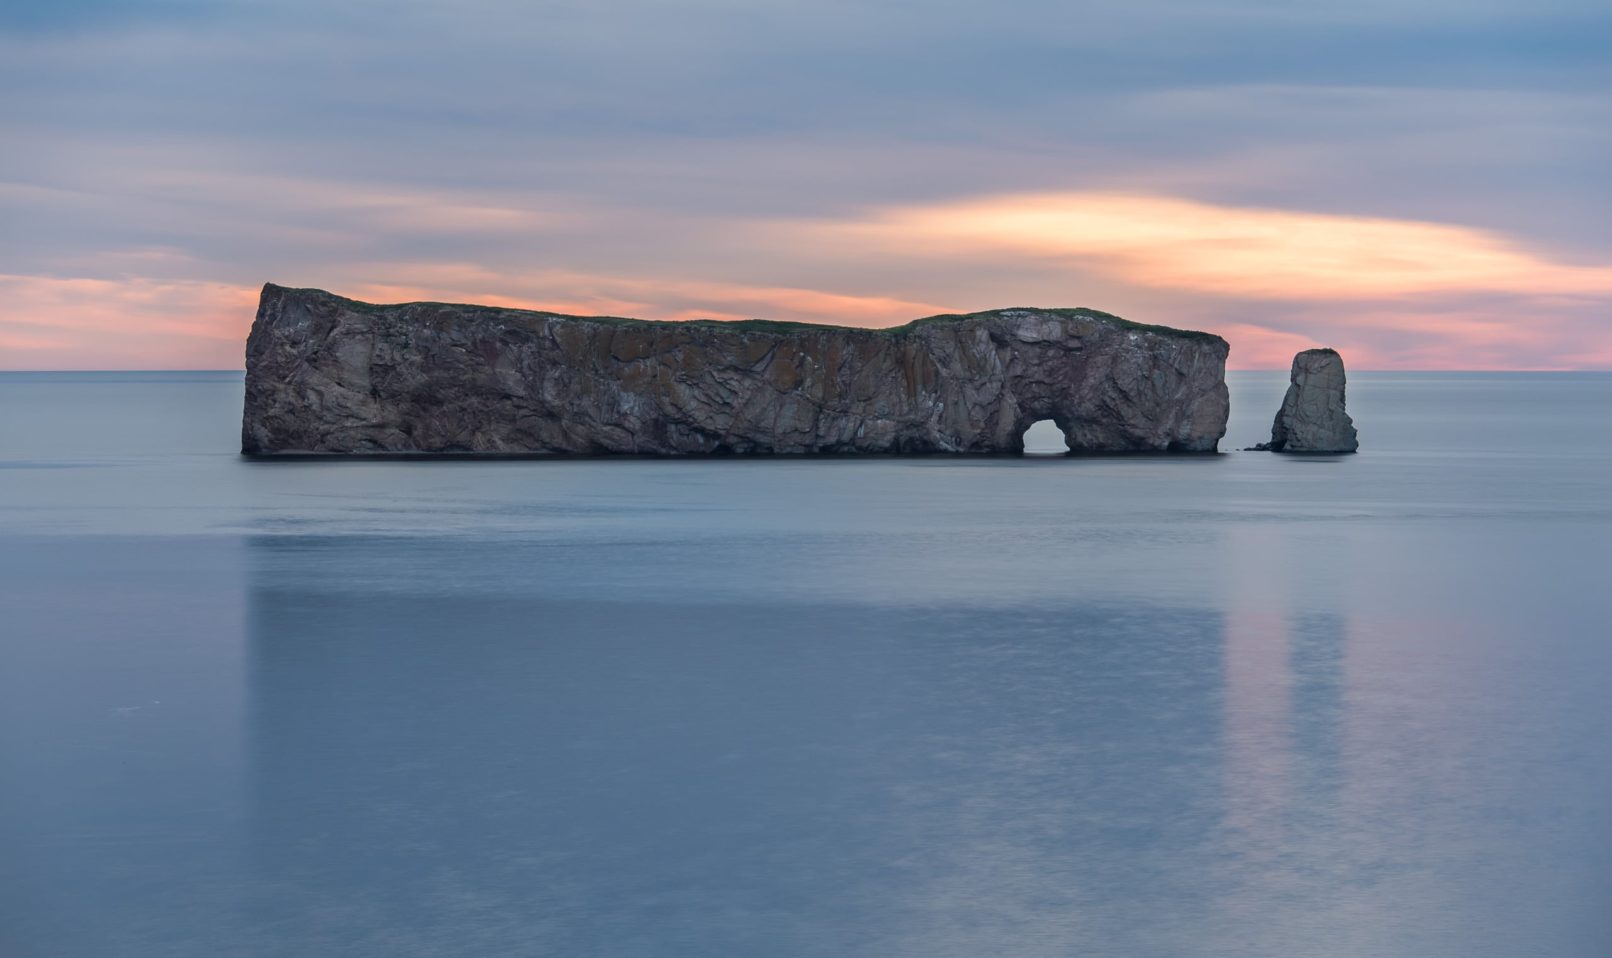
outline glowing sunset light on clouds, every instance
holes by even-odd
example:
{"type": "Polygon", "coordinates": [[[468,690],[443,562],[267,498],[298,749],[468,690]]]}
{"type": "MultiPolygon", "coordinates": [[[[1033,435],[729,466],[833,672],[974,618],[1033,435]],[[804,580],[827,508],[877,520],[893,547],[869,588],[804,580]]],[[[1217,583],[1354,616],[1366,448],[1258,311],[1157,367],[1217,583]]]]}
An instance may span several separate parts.
{"type": "Polygon", "coordinates": [[[849,238],[864,237],[893,246],[915,246],[966,259],[1001,251],[1044,260],[1064,259],[1075,268],[1095,269],[1139,285],[1185,289],[1220,296],[1303,300],[1319,297],[1355,300],[1430,293],[1485,292],[1525,295],[1612,296],[1612,267],[1585,267],[1548,262],[1482,230],[1449,225],[1271,209],[1234,208],[1168,197],[1078,193],[1056,193],[966,200],[911,209],[896,209],[841,229],[849,238]]]}
{"type": "MultiPolygon", "coordinates": [[[[663,319],[762,317],[874,327],[898,324],[921,316],[1007,305],[1068,305],[1071,277],[1095,277],[1135,289],[1187,292],[1199,299],[1192,306],[1285,303],[1304,314],[1321,299],[1339,316],[1330,338],[1368,365],[1386,368],[1505,368],[1507,356],[1530,357],[1519,365],[1565,369],[1606,360],[1612,337],[1603,333],[1575,353],[1549,354],[1555,340],[1580,332],[1556,317],[1567,306],[1602,307],[1612,299],[1612,269],[1552,262],[1482,230],[1439,224],[1218,206],[1170,197],[1071,193],[980,198],[933,205],[877,210],[841,220],[732,225],[778,257],[800,246],[835,251],[848,262],[919,261],[952,276],[1008,273],[1033,294],[993,301],[926,301],[918,288],[884,295],[714,280],[621,276],[560,269],[500,270],[476,264],[437,262],[362,263],[314,270],[314,279],[345,295],[380,302],[428,300],[663,319]],[[1466,302],[1473,296],[1494,298],[1491,306],[1466,302]]],[[[85,354],[92,369],[123,356],[132,364],[228,367],[240,350],[257,290],[201,281],[0,276],[0,288],[12,317],[0,324],[0,345],[13,359],[35,356],[63,369],[85,354]]],[[[1209,315],[1197,319],[1189,306],[1184,318],[1132,312],[1144,319],[1208,328],[1233,342],[1233,368],[1271,368],[1316,342],[1315,334],[1209,315]]],[[[437,222],[429,210],[416,219],[394,208],[390,222],[437,222]]],[[[816,268],[833,274],[832,258],[816,268]]]]}
{"type": "Polygon", "coordinates": [[[909,10],[796,3],[556,4],[534,11],[484,0],[393,8],[361,1],[339,12],[308,2],[202,10],[182,4],[107,5],[80,17],[28,2],[0,17],[0,114],[9,142],[0,163],[0,368],[237,368],[260,283],[313,286],[372,301],[438,300],[665,319],[757,317],[884,327],[926,315],[1014,305],[1091,306],[1145,322],[1211,330],[1231,341],[1233,368],[1283,368],[1295,350],[1324,343],[1344,350],[1352,368],[1592,369],[1612,367],[1612,267],[1604,170],[1612,114],[1604,67],[1583,26],[1595,5],[1373,5],[1270,16],[1262,5],[1203,6],[1154,0],[1101,10],[1024,0],[1012,18],[964,3],[909,10]],[[1357,46],[1342,51],[1330,39],[1345,20],[1357,46]]]}

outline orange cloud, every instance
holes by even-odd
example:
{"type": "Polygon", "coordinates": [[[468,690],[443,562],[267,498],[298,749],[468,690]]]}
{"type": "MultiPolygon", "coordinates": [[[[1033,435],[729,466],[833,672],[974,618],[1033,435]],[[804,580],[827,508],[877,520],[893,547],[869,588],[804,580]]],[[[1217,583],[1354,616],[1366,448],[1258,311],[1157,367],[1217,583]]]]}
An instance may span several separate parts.
{"type": "Polygon", "coordinates": [[[920,300],[878,295],[861,295],[813,289],[716,281],[629,277],[551,269],[513,277],[473,264],[379,264],[360,271],[383,276],[341,288],[347,295],[379,301],[449,300],[581,314],[607,314],[666,320],[765,318],[875,327],[902,323],[919,317],[952,311],[950,307],[920,300]]]}
{"type": "Polygon", "coordinates": [[[1370,299],[1417,294],[1485,291],[1531,295],[1612,295],[1612,267],[1556,263],[1484,230],[1425,222],[1215,205],[1170,197],[1092,192],[1062,192],[995,196],[925,205],[887,208],[850,221],[785,226],[803,236],[828,237],[886,254],[911,251],[956,258],[1009,255],[1067,264],[1137,285],[1255,299],[1370,299]]]}
{"type": "MultiPolygon", "coordinates": [[[[670,261],[645,263],[637,275],[567,265],[532,271],[502,263],[327,259],[315,267],[261,278],[383,302],[434,300],[671,320],[765,318],[882,327],[928,315],[1007,305],[1092,305],[1142,321],[1215,331],[1232,342],[1232,368],[1285,368],[1294,351],[1319,344],[1342,349],[1354,369],[1605,368],[1612,354],[1606,307],[1612,300],[1612,268],[1559,262],[1483,230],[1419,222],[1220,206],[1159,196],[1067,192],[995,197],[879,210],[837,221],[771,223],[745,232],[742,223],[723,221],[719,242],[691,227],[688,240],[723,278],[686,277],[670,261]],[[747,280],[787,272],[799,285],[747,280]]],[[[0,275],[0,368],[238,368],[257,289],[192,279],[221,269],[170,247],[100,251],[51,264],[58,276],[0,275]]],[[[375,192],[347,200],[379,219],[434,230],[506,231],[522,220],[490,196],[408,198],[375,192]]],[[[335,191],[314,198],[340,205],[335,191]]]]}
{"type": "MultiPolygon", "coordinates": [[[[0,320],[0,369],[240,368],[245,338],[255,311],[257,289],[205,282],[0,275],[0,301],[7,302],[7,313],[0,320]]],[[[509,277],[473,264],[398,264],[344,272],[369,272],[367,281],[343,282],[338,275],[325,280],[337,293],[380,302],[428,300],[487,304],[581,314],[608,314],[677,320],[701,318],[734,319],[760,317],[882,326],[948,310],[938,305],[879,296],[862,296],[799,288],[702,281],[644,279],[559,271],[509,277]]]]}
{"type": "Polygon", "coordinates": [[[241,366],[245,337],[255,310],[256,290],[221,284],[190,281],[161,281],[142,278],[112,279],[70,278],[0,274],[0,300],[7,308],[0,320],[0,369],[231,368],[241,366]]]}

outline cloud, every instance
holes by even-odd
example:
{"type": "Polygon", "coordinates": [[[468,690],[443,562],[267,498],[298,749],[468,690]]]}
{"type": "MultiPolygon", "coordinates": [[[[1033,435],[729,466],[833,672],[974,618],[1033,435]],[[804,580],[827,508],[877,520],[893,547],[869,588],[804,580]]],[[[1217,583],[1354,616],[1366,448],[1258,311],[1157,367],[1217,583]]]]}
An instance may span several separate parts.
{"type": "Polygon", "coordinates": [[[857,295],[818,289],[699,280],[623,276],[560,270],[505,274],[472,264],[417,263],[408,265],[374,264],[362,271],[372,278],[346,287],[352,296],[386,302],[444,299],[584,315],[603,314],[667,320],[764,318],[858,326],[881,327],[950,311],[946,306],[920,300],[878,295],[857,295]]]}
{"type": "Polygon", "coordinates": [[[1203,317],[1201,325],[1227,338],[1232,344],[1231,368],[1285,368],[1296,350],[1324,345],[1339,349],[1354,369],[1459,370],[1495,370],[1518,369],[1561,370],[1607,368],[1612,342],[1606,328],[1606,303],[1549,304],[1524,297],[1458,297],[1416,303],[1325,303],[1300,305],[1266,304],[1264,309],[1237,306],[1242,318],[1203,317]]]}
{"type": "MultiPolygon", "coordinates": [[[[0,275],[0,299],[7,307],[0,319],[0,369],[239,368],[256,301],[257,288],[193,281],[163,281],[140,277],[117,279],[0,275]]],[[[560,271],[507,276],[470,264],[419,263],[374,265],[353,270],[350,280],[328,284],[342,294],[379,302],[430,301],[466,302],[585,315],[604,314],[669,320],[771,318],[879,327],[947,311],[936,304],[890,297],[853,295],[812,289],[691,280],[662,280],[560,271]]]]}
{"type": "MultiPolygon", "coordinates": [[[[483,260],[332,259],[261,277],[290,285],[314,285],[377,302],[432,300],[671,320],[771,318],[882,328],[927,315],[1009,305],[1096,305],[1143,321],[1215,331],[1232,342],[1231,368],[1282,368],[1297,349],[1327,344],[1344,350],[1354,368],[1584,368],[1604,363],[1612,344],[1606,318],[1612,295],[1612,273],[1603,267],[1559,262],[1493,232],[1443,224],[1228,206],[1170,197],[1098,193],[1011,195],[886,208],[836,219],[761,223],[722,219],[690,234],[695,245],[722,236],[729,256],[711,270],[713,246],[693,258],[708,269],[691,273],[645,260],[631,274],[561,265],[533,269],[483,260]],[[769,281],[786,261],[805,282],[769,281]]],[[[0,293],[14,306],[0,326],[9,367],[110,365],[237,367],[256,287],[158,275],[203,271],[208,264],[163,246],[81,257],[78,268],[115,276],[0,276],[0,293]]],[[[349,202],[364,212],[389,205],[359,192],[349,202]]]]}
{"type": "Polygon", "coordinates": [[[1506,294],[1612,296],[1612,267],[1555,263],[1483,230],[1435,223],[1216,205],[1173,197],[1080,192],[995,196],[879,210],[860,220],[800,225],[801,234],[852,243],[867,251],[906,251],[950,260],[1023,256],[1050,263],[1061,262],[1139,285],[1253,299],[1372,299],[1419,294],[1486,291],[1506,294]]]}
{"type": "Polygon", "coordinates": [[[1022,0],[1009,16],[968,0],[925,3],[556,0],[541,9],[495,0],[257,4],[185,0],[64,6],[26,0],[0,16],[0,260],[11,275],[110,283],[31,295],[27,335],[11,310],[0,364],[44,361],[45,323],[80,324],[96,297],[154,325],[152,337],[68,333],[106,364],[116,343],[135,365],[238,364],[212,337],[169,328],[182,315],[238,333],[242,320],[205,306],[209,286],[251,291],[265,279],[381,298],[461,299],[668,318],[759,315],[883,326],[929,312],[1021,304],[1091,305],[1142,320],[1218,330],[1233,338],[1233,364],[1280,365],[1298,340],[1352,347],[1351,365],[1607,365],[1606,220],[1612,209],[1603,171],[1612,128],[1604,65],[1607,12],[1592,0],[1377,0],[1345,6],[1167,0],[1083,4],[1022,0]],[[169,309],[140,302],[140,289],[175,297],[169,309]]]}
{"type": "Polygon", "coordinates": [[[254,313],[257,291],[210,282],[166,282],[140,278],[112,279],[72,278],[0,274],[0,350],[0,369],[240,368],[245,337],[254,313]]]}
{"type": "MultiPolygon", "coordinates": [[[[1256,324],[1239,322],[1218,325],[1215,331],[1233,345],[1234,354],[1227,364],[1232,368],[1249,369],[1279,369],[1288,366],[1296,353],[1317,345],[1313,339],[1303,334],[1275,329],[1256,324]]],[[[1357,351],[1351,350],[1348,355],[1351,365],[1359,364],[1365,357],[1357,356],[1357,351]]]]}

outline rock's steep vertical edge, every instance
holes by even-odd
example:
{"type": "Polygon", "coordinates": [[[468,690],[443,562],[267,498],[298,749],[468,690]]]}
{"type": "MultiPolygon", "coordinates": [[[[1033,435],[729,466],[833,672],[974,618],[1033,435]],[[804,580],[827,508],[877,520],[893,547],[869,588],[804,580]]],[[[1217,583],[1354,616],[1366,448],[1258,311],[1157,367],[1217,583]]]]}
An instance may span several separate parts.
{"type": "Polygon", "coordinates": [[[1264,448],[1276,452],[1299,453],[1352,453],[1358,450],[1358,435],[1352,419],[1346,411],[1346,375],[1343,360],[1335,349],[1317,348],[1303,351],[1295,355],[1290,374],[1290,385],[1273,423],[1271,441],[1264,448]]]}
{"type": "Polygon", "coordinates": [[[260,418],[253,414],[272,402],[272,398],[262,394],[273,385],[265,382],[266,371],[270,366],[263,356],[272,342],[274,317],[287,290],[267,282],[261,290],[259,304],[245,345],[245,399],[243,408],[242,435],[242,454],[253,455],[274,452],[260,418]]]}
{"type": "Polygon", "coordinates": [[[1044,418],[1057,422],[1072,452],[1215,452],[1227,425],[1226,342],[1214,335],[1141,325],[1086,309],[1009,309],[925,319],[883,330],[772,322],[659,322],[432,303],[374,306],[316,290],[292,289],[266,284],[248,342],[242,449],[247,455],[417,453],[648,455],[896,453],[1018,453],[1025,427],[1044,418]]]}

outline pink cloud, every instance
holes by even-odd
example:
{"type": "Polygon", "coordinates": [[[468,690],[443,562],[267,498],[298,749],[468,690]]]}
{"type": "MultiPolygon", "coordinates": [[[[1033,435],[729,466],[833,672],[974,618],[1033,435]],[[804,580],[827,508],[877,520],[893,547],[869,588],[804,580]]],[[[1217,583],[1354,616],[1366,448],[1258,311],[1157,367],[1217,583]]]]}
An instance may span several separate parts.
{"type": "MultiPolygon", "coordinates": [[[[0,295],[8,305],[7,317],[0,319],[0,368],[17,369],[186,368],[239,368],[258,289],[194,281],[163,281],[144,278],[109,279],[0,275],[0,295]]],[[[329,283],[337,293],[378,302],[427,301],[465,302],[579,314],[607,314],[675,320],[766,317],[882,327],[947,310],[935,304],[878,296],[862,296],[808,289],[721,282],[642,279],[558,271],[512,278],[468,264],[414,264],[369,269],[372,279],[329,283]]]]}
{"type": "MultiPolygon", "coordinates": [[[[490,262],[329,260],[266,280],[313,286],[376,302],[433,300],[668,320],[766,318],[883,328],[927,315],[1013,305],[1090,305],[1142,321],[1218,332],[1232,343],[1232,369],[1285,368],[1296,350],[1323,344],[1339,348],[1353,369],[1508,369],[1604,368],[1612,364],[1612,267],[1564,262],[1491,232],[1441,224],[1222,206],[1167,197],[1098,193],[995,197],[884,209],[821,221],[691,226],[686,255],[706,266],[686,271],[674,261],[642,261],[634,273],[580,268],[563,261],[535,271],[490,262]]],[[[172,249],[156,247],[85,255],[50,276],[1,275],[0,368],[238,368],[258,288],[197,279],[216,269],[172,249]]],[[[349,198],[350,207],[424,235],[459,229],[499,236],[516,227],[494,196],[428,197],[418,203],[387,192],[349,198]]]]}
{"type": "Polygon", "coordinates": [[[911,298],[881,295],[862,295],[815,289],[721,281],[617,276],[576,271],[548,270],[519,276],[503,274],[472,264],[410,264],[405,266],[383,265],[369,267],[372,275],[388,276],[344,287],[348,295],[376,301],[447,300],[579,314],[605,314],[665,320],[764,318],[873,327],[901,324],[915,318],[953,311],[953,307],[911,298]]]}
{"type": "Polygon", "coordinates": [[[1220,325],[1211,330],[1226,339],[1232,347],[1227,367],[1234,369],[1266,369],[1287,367],[1296,352],[1319,345],[1310,338],[1303,335],[1247,323],[1232,323],[1220,325]]]}
{"type": "Polygon", "coordinates": [[[255,311],[256,290],[221,284],[190,281],[161,281],[141,278],[103,279],[0,275],[0,298],[7,306],[0,323],[0,369],[231,368],[241,366],[245,335],[255,311]]]}

